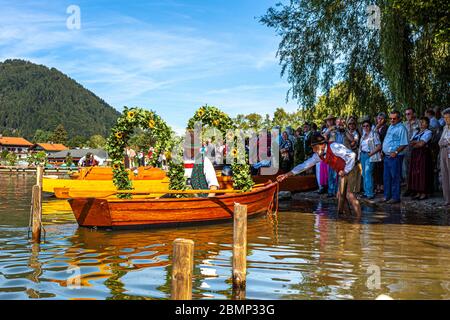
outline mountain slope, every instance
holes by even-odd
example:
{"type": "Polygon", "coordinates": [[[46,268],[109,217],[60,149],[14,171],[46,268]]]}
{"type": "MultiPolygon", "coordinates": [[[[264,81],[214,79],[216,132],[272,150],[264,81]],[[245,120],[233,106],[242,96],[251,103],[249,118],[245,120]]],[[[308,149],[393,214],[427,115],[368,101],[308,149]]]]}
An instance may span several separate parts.
{"type": "Polygon", "coordinates": [[[32,138],[37,129],[53,131],[59,124],[63,124],[70,137],[77,135],[89,137],[95,134],[106,136],[120,114],[104,101],[61,72],[54,68],[50,69],[44,66],[21,60],[7,60],[0,64],[0,132],[6,129],[19,131],[21,135],[29,139],[32,138]]]}

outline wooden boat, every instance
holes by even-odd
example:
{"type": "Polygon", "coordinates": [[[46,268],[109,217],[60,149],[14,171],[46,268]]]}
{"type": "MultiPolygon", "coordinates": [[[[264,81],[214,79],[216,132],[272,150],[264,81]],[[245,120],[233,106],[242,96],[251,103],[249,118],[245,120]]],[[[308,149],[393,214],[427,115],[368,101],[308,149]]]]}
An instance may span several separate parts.
{"type": "Polygon", "coordinates": [[[262,186],[255,188],[251,192],[234,193],[208,198],[162,198],[144,199],[140,198],[132,199],[120,199],[116,197],[98,198],[73,198],[69,200],[72,210],[79,225],[83,227],[131,228],[151,226],[174,225],[189,223],[210,222],[232,220],[235,202],[248,206],[248,217],[263,213],[270,212],[275,206],[277,199],[277,190],[278,184],[270,181],[262,186]]]}

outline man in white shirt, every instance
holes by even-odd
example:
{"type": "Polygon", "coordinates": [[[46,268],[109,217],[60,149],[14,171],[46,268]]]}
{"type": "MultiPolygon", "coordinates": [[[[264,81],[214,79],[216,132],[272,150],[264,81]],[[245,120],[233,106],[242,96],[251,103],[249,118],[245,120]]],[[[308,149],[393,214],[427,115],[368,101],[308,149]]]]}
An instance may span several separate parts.
{"type": "Polygon", "coordinates": [[[318,133],[313,135],[311,141],[311,145],[313,149],[314,153],[309,159],[293,168],[290,172],[281,175],[277,177],[277,181],[280,182],[290,176],[296,175],[314,166],[321,161],[325,161],[328,165],[330,167],[337,172],[340,177],[348,176],[347,199],[352,206],[356,214],[359,216],[361,215],[361,210],[359,202],[351,190],[356,178],[356,171],[354,170],[355,166],[356,154],[342,144],[334,142],[329,142],[327,143],[324,137],[318,133]]]}

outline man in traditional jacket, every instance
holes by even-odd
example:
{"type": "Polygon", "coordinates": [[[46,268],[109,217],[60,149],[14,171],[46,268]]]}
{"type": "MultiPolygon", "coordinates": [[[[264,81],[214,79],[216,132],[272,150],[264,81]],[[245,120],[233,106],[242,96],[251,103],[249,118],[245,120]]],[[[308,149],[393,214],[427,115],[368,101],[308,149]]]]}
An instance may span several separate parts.
{"type": "Polygon", "coordinates": [[[355,183],[356,176],[355,166],[356,154],[351,150],[345,147],[343,144],[335,142],[327,142],[323,136],[317,133],[311,137],[311,143],[314,153],[309,159],[295,167],[290,171],[277,177],[277,181],[281,182],[289,176],[297,175],[302,172],[314,166],[321,161],[323,161],[327,163],[329,167],[336,171],[341,178],[347,176],[348,181],[347,190],[347,199],[352,206],[355,212],[358,216],[361,215],[361,210],[359,202],[353,192],[351,192],[352,188],[355,183]]]}

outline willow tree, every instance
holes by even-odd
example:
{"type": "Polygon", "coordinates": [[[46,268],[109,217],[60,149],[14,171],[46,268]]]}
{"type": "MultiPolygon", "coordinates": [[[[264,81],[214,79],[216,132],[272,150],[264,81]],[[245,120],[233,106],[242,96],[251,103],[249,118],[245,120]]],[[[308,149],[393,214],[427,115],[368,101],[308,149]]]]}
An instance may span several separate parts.
{"type": "Polygon", "coordinates": [[[277,53],[282,67],[281,73],[291,85],[286,98],[296,100],[307,109],[311,109],[321,94],[328,98],[331,88],[341,81],[346,83],[343,95],[355,99],[357,106],[364,107],[373,100],[373,96],[379,94],[372,82],[380,87],[392,103],[400,107],[410,105],[417,106],[420,111],[428,104],[446,105],[448,97],[448,68],[449,64],[448,43],[448,20],[447,16],[448,6],[445,1],[379,0],[374,1],[366,0],[292,0],[284,4],[279,4],[269,9],[260,20],[263,24],[275,29],[281,39],[277,53]],[[434,15],[427,19],[427,14],[434,15]]]}
{"type": "Polygon", "coordinates": [[[366,76],[359,76],[368,74],[376,81],[380,81],[381,68],[379,30],[368,26],[367,6],[372,4],[372,1],[351,0],[347,1],[329,0],[302,0],[292,1],[285,5],[280,4],[268,9],[267,13],[259,20],[264,24],[275,29],[281,37],[278,54],[282,68],[281,74],[286,77],[291,86],[286,97],[298,100],[299,104],[307,108],[313,107],[319,93],[329,93],[334,84],[339,81],[344,81],[349,84],[346,88],[348,96],[353,95],[360,105],[365,104],[372,93],[367,91],[366,76]]]}

